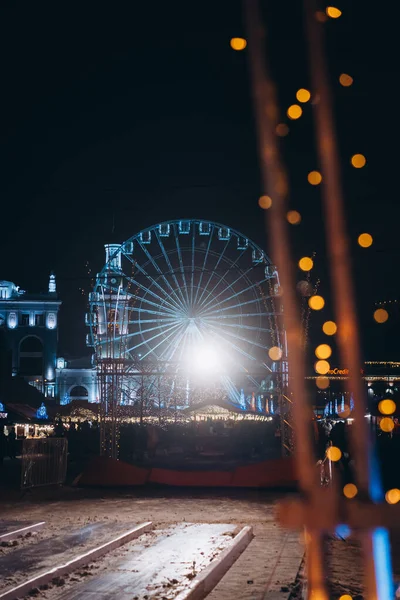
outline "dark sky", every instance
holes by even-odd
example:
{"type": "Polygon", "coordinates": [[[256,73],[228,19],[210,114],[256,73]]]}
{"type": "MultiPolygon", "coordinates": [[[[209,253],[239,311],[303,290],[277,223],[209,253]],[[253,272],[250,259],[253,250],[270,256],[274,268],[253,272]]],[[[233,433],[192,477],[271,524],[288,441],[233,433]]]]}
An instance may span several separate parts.
{"type": "MultiPolygon", "coordinates": [[[[62,353],[81,354],[85,351],[83,318],[86,298],[78,289],[89,291],[86,263],[96,272],[103,266],[103,244],[111,240],[122,241],[145,227],[164,220],[193,217],[217,220],[240,230],[269,251],[262,212],[257,203],[261,188],[247,64],[247,52],[233,52],[228,44],[232,36],[245,36],[241,3],[234,0],[194,2],[40,2],[3,0],[0,7],[2,115],[1,138],[1,278],[12,280],[30,292],[46,288],[49,270],[54,269],[63,301],[60,345],[62,353]]],[[[378,326],[371,320],[375,301],[400,298],[397,270],[400,246],[398,233],[400,213],[397,186],[398,109],[394,28],[389,10],[371,2],[341,0],[342,18],[326,23],[329,70],[332,80],[355,277],[366,359],[400,358],[398,346],[399,320],[393,311],[389,324],[378,326]],[[368,250],[359,249],[356,242],[359,232],[370,231],[376,243],[368,250]],[[368,161],[365,169],[355,170],[348,164],[353,153],[362,151],[368,161]],[[343,71],[355,77],[352,88],[342,88],[336,80],[343,71]]],[[[290,134],[281,142],[291,179],[291,205],[303,214],[302,224],[292,231],[294,260],[316,250],[316,276],[321,277],[321,292],[329,296],[329,277],[326,269],[319,188],[311,188],[306,179],[308,171],[318,167],[314,143],[311,106],[306,106],[301,120],[290,123],[290,134]]],[[[269,1],[266,15],[270,37],[269,54],[279,91],[282,119],[298,88],[309,86],[300,2],[269,1]]],[[[312,327],[314,339],[319,342],[319,323],[317,316],[312,327]]],[[[323,317],[332,317],[328,308],[323,317]]]]}

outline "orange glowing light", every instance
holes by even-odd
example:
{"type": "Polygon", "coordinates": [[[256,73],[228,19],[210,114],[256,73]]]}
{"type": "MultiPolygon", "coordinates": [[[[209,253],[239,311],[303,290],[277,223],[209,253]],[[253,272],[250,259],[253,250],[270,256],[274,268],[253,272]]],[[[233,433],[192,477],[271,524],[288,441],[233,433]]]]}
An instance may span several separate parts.
{"type": "Polygon", "coordinates": [[[309,306],[312,310],[320,310],[324,307],[325,303],[325,302],[322,296],[318,295],[314,295],[309,298],[308,302],[309,306]]]}
{"type": "Polygon", "coordinates": [[[338,413],[338,415],[342,418],[346,418],[350,415],[351,411],[349,405],[345,404],[343,410],[339,410],[338,413]]]}
{"type": "Polygon", "coordinates": [[[282,351],[280,347],[274,346],[269,349],[268,353],[271,360],[276,361],[280,360],[282,357],[282,351]]]}
{"type": "Polygon", "coordinates": [[[389,316],[388,312],[384,309],[380,308],[380,309],[375,310],[374,315],[374,319],[376,322],[381,324],[386,322],[388,320],[389,316]]]}
{"type": "Polygon", "coordinates": [[[288,107],[287,114],[290,119],[295,120],[301,117],[302,113],[302,109],[299,105],[295,104],[294,104],[288,107]]]}
{"type": "Polygon", "coordinates": [[[296,98],[299,102],[304,103],[308,102],[309,101],[311,97],[311,94],[307,89],[301,88],[297,91],[296,96],[296,98]]]}
{"type": "Polygon", "coordinates": [[[320,172],[316,171],[312,171],[310,172],[309,172],[307,177],[308,181],[311,185],[318,185],[320,184],[322,180],[322,176],[320,172]]]}
{"type": "Polygon", "coordinates": [[[332,352],[332,351],[331,347],[327,344],[320,344],[315,350],[315,355],[320,359],[327,359],[331,356],[332,352]]]}
{"type": "Polygon", "coordinates": [[[337,330],[337,326],[335,322],[333,321],[327,321],[323,324],[322,328],[323,332],[327,335],[332,335],[336,334],[337,330]]]}
{"type": "Polygon", "coordinates": [[[352,85],[353,83],[353,79],[350,75],[343,73],[339,76],[339,81],[342,86],[344,87],[348,87],[352,85]]]}
{"type": "Polygon", "coordinates": [[[340,460],[342,456],[342,452],[339,448],[334,446],[330,446],[326,451],[326,455],[331,462],[336,462],[340,460]]]}
{"type": "Polygon", "coordinates": [[[230,44],[231,48],[237,51],[241,51],[245,49],[247,45],[247,41],[243,38],[237,37],[235,37],[230,40],[230,44]]]}
{"type": "Polygon", "coordinates": [[[354,600],[351,598],[353,597],[348,594],[343,594],[345,595],[340,596],[339,600],[354,600]]]}
{"type": "Polygon", "coordinates": [[[325,376],[318,376],[316,379],[316,384],[319,389],[326,389],[329,387],[330,383],[329,378],[325,376]]]}
{"type": "Polygon", "coordinates": [[[355,497],[357,495],[358,491],[358,490],[355,484],[351,483],[347,484],[343,487],[343,493],[345,497],[350,499],[355,497]]]}
{"type": "Polygon", "coordinates": [[[338,18],[342,15],[342,11],[341,10],[337,8],[332,6],[328,6],[326,9],[326,13],[329,17],[334,19],[338,18]]]}
{"type": "Polygon", "coordinates": [[[299,268],[303,271],[310,271],[313,267],[313,260],[309,257],[302,257],[299,261],[298,266],[299,264],[299,268]]]}
{"type": "Polygon", "coordinates": [[[329,372],[330,368],[330,364],[328,361],[324,360],[319,360],[315,363],[314,367],[316,372],[320,375],[325,375],[329,372]]]}
{"type": "Polygon", "coordinates": [[[400,490],[396,488],[387,491],[385,495],[385,498],[388,504],[397,504],[400,500],[400,490]]]}
{"type": "Polygon", "coordinates": [[[396,404],[393,400],[389,399],[385,399],[380,401],[378,405],[378,409],[381,414],[388,415],[392,415],[396,410],[396,404]]]}
{"type": "Polygon", "coordinates": [[[292,210],[287,213],[287,219],[289,223],[293,225],[297,225],[300,224],[301,220],[301,216],[299,212],[295,210],[292,210]]]}
{"type": "Polygon", "coordinates": [[[276,126],[276,132],[279,137],[283,137],[287,136],[289,132],[289,128],[287,124],[283,123],[281,123],[276,126]]]}
{"type": "Polygon", "coordinates": [[[394,428],[394,424],[393,420],[389,417],[383,417],[381,420],[379,425],[381,430],[388,433],[392,431],[394,428]]]}
{"type": "Polygon", "coordinates": [[[259,198],[258,203],[260,207],[261,208],[265,210],[269,209],[272,205],[272,200],[269,196],[265,195],[264,195],[259,198]]]}
{"type": "Polygon", "coordinates": [[[372,236],[368,233],[363,233],[359,235],[358,239],[358,243],[361,247],[366,248],[370,247],[372,245],[373,241],[373,240],[372,236]]]}
{"type": "Polygon", "coordinates": [[[351,163],[353,167],[358,169],[364,167],[366,163],[366,159],[364,155],[360,154],[354,154],[351,158],[351,163]]]}

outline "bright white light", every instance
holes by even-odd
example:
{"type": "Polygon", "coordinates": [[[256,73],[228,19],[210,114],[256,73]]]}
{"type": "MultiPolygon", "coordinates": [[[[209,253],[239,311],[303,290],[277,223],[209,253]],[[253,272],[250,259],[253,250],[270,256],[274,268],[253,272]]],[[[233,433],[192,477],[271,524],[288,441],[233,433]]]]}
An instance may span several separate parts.
{"type": "Polygon", "coordinates": [[[220,354],[215,346],[208,343],[200,343],[199,345],[194,347],[190,363],[191,369],[198,373],[209,373],[221,371],[221,367],[222,367],[220,354]]]}

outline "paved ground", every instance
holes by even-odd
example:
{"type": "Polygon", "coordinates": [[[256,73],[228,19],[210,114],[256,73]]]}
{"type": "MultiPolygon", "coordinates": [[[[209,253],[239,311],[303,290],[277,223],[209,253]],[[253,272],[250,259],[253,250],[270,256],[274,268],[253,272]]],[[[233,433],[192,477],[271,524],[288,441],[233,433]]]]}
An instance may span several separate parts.
{"type": "Polygon", "coordinates": [[[47,524],[43,531],[37,534],[37,539],[53,536],[60,529],[73,524],[82,525],[103,519],[128,524],[150,520],[158,527],[178,523],[229,523],[239,526],[252,525],[255,537],[243,554],[209,597],[213,600],[232,600],[232,594],[240,594],[240,598],[273,600],[288,598],[290,589],[296,578],[303,554],[299,535],[283,531],[275,522],[275,504],[280,496],[272,493],[252,491],[231,492],[221,491],[157,490],[131,493],[102,492],[69,488],[64,490],[45,492],[36,491],[23,497],[6,498],[0,503],[1,517],[12,519],[18,517],[25,520],[45,520],[47,524]]]}

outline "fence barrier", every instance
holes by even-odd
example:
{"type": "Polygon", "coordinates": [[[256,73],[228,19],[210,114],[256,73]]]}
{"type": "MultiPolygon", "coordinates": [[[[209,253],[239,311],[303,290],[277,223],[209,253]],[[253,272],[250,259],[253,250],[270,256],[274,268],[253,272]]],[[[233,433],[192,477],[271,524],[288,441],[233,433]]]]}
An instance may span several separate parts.
{"type": "Polygon", "coordinates": [[[24,489],[55,484],[63,484],[66,478],[68,445],[68,441],[64,438],[44,438],[42,439],[27,439],[23,441],[22,449],[21,472],[21,489],[24,489]]]}

